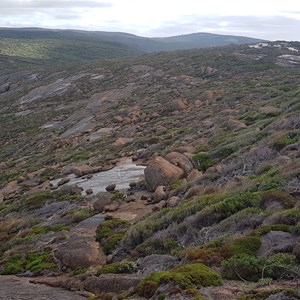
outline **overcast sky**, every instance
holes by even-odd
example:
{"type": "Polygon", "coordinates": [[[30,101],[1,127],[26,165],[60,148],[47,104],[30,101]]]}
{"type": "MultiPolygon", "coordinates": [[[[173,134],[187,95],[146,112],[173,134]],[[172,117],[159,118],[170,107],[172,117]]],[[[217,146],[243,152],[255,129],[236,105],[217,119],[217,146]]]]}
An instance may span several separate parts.
{"type": "Polygon", "coordinates": [[[148,37],[169,36],[198,32],[205,32],[248,36],[272,40],[280,39],[285,40],[300,40],[300,0],[164,0],[31,0],[0,0],[1,7],[0,12],[0,27],[32,27],[81,29],[86,30],[113,31],[126,32],[148,37]]]}

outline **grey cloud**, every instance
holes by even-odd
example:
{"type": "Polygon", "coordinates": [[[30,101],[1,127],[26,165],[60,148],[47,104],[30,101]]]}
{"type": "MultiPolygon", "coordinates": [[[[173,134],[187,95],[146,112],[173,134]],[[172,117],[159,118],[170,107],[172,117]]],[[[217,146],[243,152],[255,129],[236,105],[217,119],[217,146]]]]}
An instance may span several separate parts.
{"type": "Polygon", "coordinates": [[[59,20],[69,20],[78,19],[79,17],[78,15],[74,14],[58,14],[54,16],[54,19],[59,20]]]}
{"type": "Polygon", "coordinates": [[[105,8],[113,6],[112,3],[103,1],[100,2],[91,0],[84,1],[82,0],[64,0],[60,1],[56,0],[44,0],[46,1],[38,0],[25,1],[9,0],[1,0],[1,5],[0,16],[8,17],[11,16],[15,17],[22,16],[30,16],[35,13],[43,13],[49,15],[53,13],[53,11],[57,12],[60,14],[64,14],[63,12],[76,9],[77,8],[87,9],[100,8],[105,8]]]}
{"type": "Polygon", "coordinates": [[[101,2],[90,0],[48,0],[43,1],[41,0],[22,1],[10,0],[2,0],[1,3],[1,10],[16,9],[18,10],[23,9],[29,9],[52,8],[76,8],[85,7],[89,8],[104,7],[111,7],[113,3],[107,2],[101,2]]]}

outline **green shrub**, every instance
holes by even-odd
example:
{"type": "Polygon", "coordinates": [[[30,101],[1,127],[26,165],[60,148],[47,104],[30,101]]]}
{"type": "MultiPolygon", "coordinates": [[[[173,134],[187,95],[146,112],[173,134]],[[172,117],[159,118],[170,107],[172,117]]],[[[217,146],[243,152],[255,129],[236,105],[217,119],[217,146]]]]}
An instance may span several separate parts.
{"type": "Polygon", "coordinates": [[[261,241],[259,237],[255,236],[246,236],[244,237],[238,238],[233,241],[229,246],[230,250],[232,251],[233,255],[255,255],[260,248],[261,246],[261,241]]]}
{"type": "Polygon", "coordinates": [[[297,260],[295,256],[295,255],[287,253],[278,253],[273,255],[265,260],[264,265],[262,272],[262,276],[264,279],[264,276],[270,277],[274,279],[291,278],[300,276],[300,274],[297,269],[297,260]]]}
{"type": "Polygon", "coordinates": [[[170,237],[168,237],[164,239],[149,239],[144,242],[143,243],[136,247],[136,250],[146,257],[146,255],[157,254],[174,254],[182,249],[181,245],[180,247],[177,241],[170,237]]]}
{"type": "Polygon", "coordinates": [[[153,296],[155,292],[160,285],[172,282],[177,285],[181,289],[185,290],[202,286],[218,286],[222,284],[222,280],[218,273],[217,273],[210,268],[201,263],[197,263],[193,264],[188,264],[176,267],[169,272],[159,272],[153,273],[142,280],[137,287],[137,293],[141,296],[149,298],[153,296]]]}
{"type": "Polygon", "coordinates": [[[46,251],[42,252],[29,252],[25,254],[16,253],[9,257],[3,261],[1,275],[12,275],[27,271],[28,270],[32,271],[39,272],[43,270],[56,268],[56,264],[54,264],[52,259],[52,255],[50,251],[46,251]]]}
{"type": "Polygon", "coordinates": [[[114,219],[110,220],[106,220],[104,221],[97,227],[96,232],[96,241],[98,241],[103,248],[104,253],[107,255],[111,253],[116,247],[119,242],[121,241],[125,234],[130,224],[129,222],[118,219],[114,219]]]}
{"type": "Polygon", "coordinates": [[[126,273],[128,274],[133,273],[137,270],[136,265],[134,262],[123,260],[123,261],[116,263],[108,264],[103,266],[98,270],[97,274],[98,276],[102,274],[122,274],[126,273]]]}
{"type": "Polygon", "coordinates": [[[220,161],[221,160],[229,156],[234,153],[237,149],[238,147],[235,145],[227,145],[220,148],[217,148],[216,150],[212,152],[212,156],[216,159],[220,161]]]}
{"type": "Polygon", "coordinates": [[[279,231],[290,232],[291,229],[289,225],[283,224],[274,224],[270,225],[257,228],[254,232],[253,234],[255,235],[262,236],[270,232],[271,231],[279,231]]]}
{"type": "Polygon", "coordinates": [[[263,260],[259,259],[254,256],[246,255],[239,256],[234,256],[228,259],[223,261],[221,265],[222,267],[221,273],[223,278],[231,280],[239,280],[258,281],[261,276],[261,272],[263,265],[263,260]]]}
{"type": "Polygon", "coordinates": [[[213,166],[216,162],[210,158],[209,154],[208,154],[204,152],[199,152],[193,156],[193,160],[194,160],[197,166],[197,169],[200,171],[206,171],[209,167],[213,166]]]}
{"type": "Polygon", "coordinates": [[[112,192],[113,196],[112,197],[112,201],[118,201],[123,200],[124,196],[124,194],[122,192],[118,191],[117,192],[116,190],[112,192]]]}
{"type": "Polygon", "coordinates": [[[279,191],[269,190],[260,193],[261,195],[262,201],[262,205],[267,205],[265,204],[271,203],[275,201],[280,203],[285,209],[292,208],[294,207],[296,203],[296,199],[288,193],[287,192],[279,191]]]}
{"type": "Polygon", "coordinates": [[[288,145],[295,143],[299,140],[300,133],[296,131],[292,131],[284,134],[273,143],[273,147],[277,150],[279,151],[286,147],[288,145]]]}
{"type": "Polygon", "coordinates": [[[244,237],[236,238],[232,240],[232,238],[223,238],[209,243],[200,247],[193,248],[186,251],[186,258],[193,261],[196,260],[201,261],[210,266],[219,266],[223,260],[228,259],[235,255],[255,255],[261,246],[261,242],[259,237],[253,236],[246,236],[244,237]]]}

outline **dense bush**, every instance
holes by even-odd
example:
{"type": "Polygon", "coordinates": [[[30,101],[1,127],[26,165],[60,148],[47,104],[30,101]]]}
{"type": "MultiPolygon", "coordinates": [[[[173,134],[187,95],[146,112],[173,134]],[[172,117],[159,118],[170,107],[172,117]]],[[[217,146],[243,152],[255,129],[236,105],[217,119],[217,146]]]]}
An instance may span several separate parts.
{"type": "Polygon", "coordinates": [[[203,246],[190,249],[186,252],[186,258],[189,260],[197,260],[202,261],[210,266],[220,266],[222,261],[231,257],[235,255],[255,255],[261,246],[261,242],[259,237],[255,236],[246,236],[244,237],[236,238],[232,240],[232,238],[224,238],[216,240],[207,244],[203,246]]]}
{"type": "Polygon", "coordinates": [[[117,244],[121,241],[130,224],[129,222],[118,219],[113,219],[111,220],[106,220],[104,221],[97,227],[96,232],[96,241],[98,241],[103,248],[104,253],[107,255],[111,253],[115,248],[117,244]]]}
{"type": "Polygon", "coordinates": [[[198,170],[201,171],[206,171],[209,167],[213,166],[216,162],[214,160],[210,158],[209,154],[208,154],[204,152],[199,152],[193,156],[193,159],[196,165],[198,170]]]}
{"type": "Polygon", "coordinates": [[[103,266],[98,270],[97,275],[106,274],[116,274],[133,273],[137,270],[136,265],[134,262],[124,260],[122,261],[117,263],[113,263],[109,264],[103,266]]]}
{"type": "Polygon", "coordinates": [[[222,280],[218,273],[201,263],[197,263],[193,264],[188,264],[176,267],[168,272],[159,272],[153,273],[142,280],[137,287],[137,291],[140,296],[143,296],[148,298],[152,297],[159,286],[165,284],[172,282],[173,283],[183,290],[203,286],[217,286],[222,284],[222,280]]]}
{"type": "Polygon", "coordinates": [[[254,256],[250,255],[237,255],[230,258],[222,262],[222,277],[226,279],[246,280],[253,281],[257,281],[261,278],[270,277],[274,279],[291,278],[300,278],[300,273],[299,269],[295,255],[290,254],[286,253],[278,253],[266,258],[258,258],[254,256]]]}
{"type": "Polygon", "coordinates": [[[52,255],[50,251],[46,251],[42,252],[29,252],[25,254],[16,253],[4,260],[0,270],[2,275],[11,275],[21,273],[29,270],[33,272],[39,272],[43,270],[53,269],[57,267],[53,260],[52,255]]]}

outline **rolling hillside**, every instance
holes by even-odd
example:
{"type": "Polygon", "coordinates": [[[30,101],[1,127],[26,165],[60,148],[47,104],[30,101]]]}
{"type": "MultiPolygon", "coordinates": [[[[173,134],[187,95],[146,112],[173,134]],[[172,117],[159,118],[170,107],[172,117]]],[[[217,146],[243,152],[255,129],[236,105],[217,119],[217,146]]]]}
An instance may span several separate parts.
{"type": "Polygon", "coordinates": [[[220,35],[204,33],[197,33],[186,35],[163,38],[145,38],[125,33],[103,32],[94,32],[74,30],[52,30],[36,28],[26,28],[20,29],[0,28],[0,59],[4,60],[8,59],[12,62],[16,61],[20,64],[20,60],[25,64],[53,64],[72,63],[80,61],[115,58],[153,52],[166,51],[223,46],[231,44],[242,44],[255,43],[260,40],[244,37],[220,35]]]}

